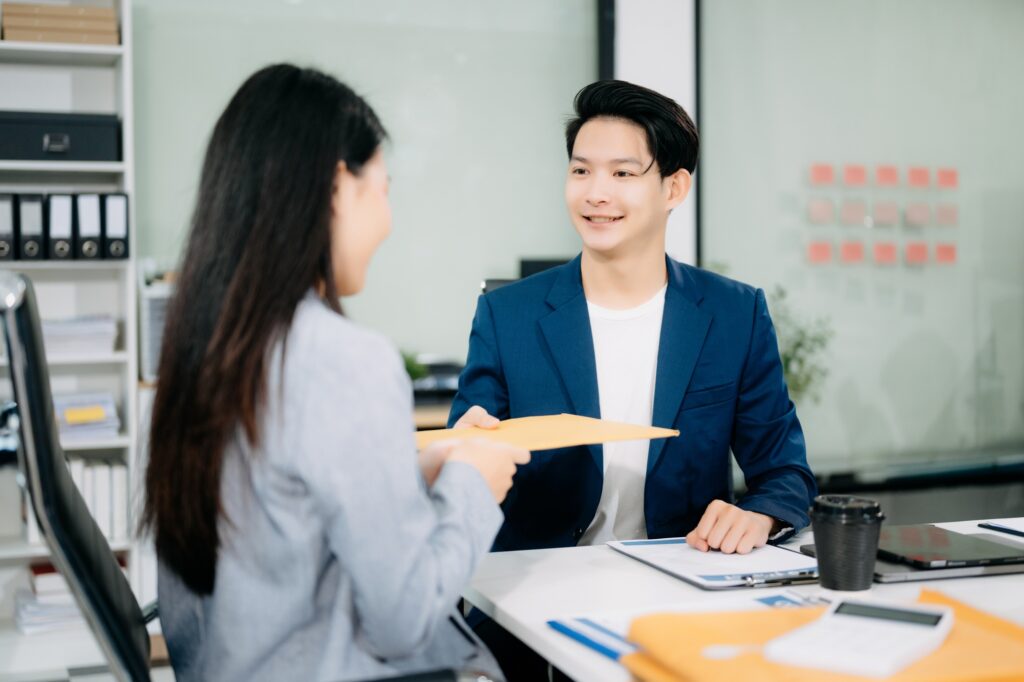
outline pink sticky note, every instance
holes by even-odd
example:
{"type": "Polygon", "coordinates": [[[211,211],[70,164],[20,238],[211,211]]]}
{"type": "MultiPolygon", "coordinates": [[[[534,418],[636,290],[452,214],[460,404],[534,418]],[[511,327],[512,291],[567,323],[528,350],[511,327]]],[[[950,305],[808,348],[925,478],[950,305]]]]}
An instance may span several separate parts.
{"type": "Polygon", "coordinates": [[[843,175],[844,183],[849,186],[862,186],[866,184],[867,180],[867,174],[865,166],[861,165],[845,165],[843,175]]]}
{"type": "Polygon", "coordinates": [[[874,261],[879,264],[892,264],[896,262],[897,258],[897,252],[896,245],[891,242],[880,242],[873,245],[874,261]]]}
{"type": "Polygon", "coordinates": [[[897,167],[893,165],[878,165],[875,171],[875,181],[877,186],[896,186],[899,182],[899,173],[897,167]]]}
{"type": "Polygon", "coordinates": [[[937,263],[950,264],[956,263],[957,258],[957,248],[956,244],[950,243],[940,243],[936,245],[935,255],[937,263]]]}
{"type": "Polygon", "coordinates": [[[808,216],[809,220],[812,224],[819,225],[832,224],[834,221],[834,205],[831,199],[818,198],[809,200],[808,207],[808,216]]]}
{"type": "Polygon", "coordinates": [[[842,203],[840,214],[840,219],[842,224],[852,226],[863,226],[866,213],[866,207],[864,202],[859,200],[849,200],[842,203]]]}
{"type": "Polygon", "coordinates": [[[832,246],[831,242],[817,241],[808,244],[807,251],[807,256],[810,263],[816,264],[832,262],[832,246]]]}
{"type": "Polygon", "coordinates": [[[896,225],[899,221],[899,210],[898,205],[894,202],[877,202],[873,208],[873,221],[875,226],[891,226],[896,225]]]}
{"type": "Polygon", "coordinates": [[[927,225],[930,221],[931,216],[929,205],[924,203],[913,203],[907,205],[905,212],[905,223],[907,226],[920,227],[927,225]]]}
{"type": "Polygon", "coordinates": [[[928,187],[930,183],[930,173],[928,167],[910,167],[908,171],[908,184],[912,187],[928,187]]]}
{"type": "Polygon", "coordinates": [[[937,184],[940,188],[949,189],[955,189],[958,185],[958,171],[954,168],[939,168],[937,171],[937,184]]]}
{"type": "Polygon", "coordinates": [[[810,181],[812,185],[831,185],[834,181],[834,171],[832,166],[828,164],[817,163],[812,165],[810,169],[810,181]]]}
{"type": "Polygon", "coordinates": [[[840,260],[845,263],[861,263],[864,259],[864,244],[861,242],[843,242],[840,247],[840,260]]]}
{"type": "Polygon", "coordinates": [[[927,262],[928,258],[928,246],[926,242],[908,242],[905,247],[905,261],[909,264],[922,264],[927,262]]]}
{"type": "Polygon", "coordinates": [[[941,226],[956,226],[958,223],[958,206],[955,204],[940,204],[936,206],[935,217],[936,223],[941,226]]]}

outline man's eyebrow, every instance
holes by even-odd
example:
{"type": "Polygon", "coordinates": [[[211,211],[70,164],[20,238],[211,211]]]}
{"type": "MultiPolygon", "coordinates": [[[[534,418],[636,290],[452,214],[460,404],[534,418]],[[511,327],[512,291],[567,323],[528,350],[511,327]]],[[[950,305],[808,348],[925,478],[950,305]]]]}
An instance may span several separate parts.
{"type": "MultiPolygon", "coordinates": [[[[643,163],[635,157],[626,157],[622,158],[611,159],[609,163],[614,165],[625,164],[631,164],[639,166],[643,166],[643,163]]],[[[584,157],[573,155],[570,160],[585,163],[589,163],[589,160],[584,157]]]]}

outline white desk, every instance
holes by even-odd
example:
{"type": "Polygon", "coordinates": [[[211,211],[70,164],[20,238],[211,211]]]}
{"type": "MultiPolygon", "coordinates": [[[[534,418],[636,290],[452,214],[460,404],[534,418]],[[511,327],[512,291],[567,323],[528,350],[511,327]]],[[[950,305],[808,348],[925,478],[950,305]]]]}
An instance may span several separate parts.
{"type": "MultiPolygon", "coordinates": [[[[651,608],[695,600],[710,603],[736,594],[737,590],[707,592],[602,546],[589,547],[495,553],[485,557],[464,596],[469,601],[573,679],[588,682],[628,682],[631,678],[624,668],[601,655],[555,631],[546,624],[548,620],[618,610],[651,608]]],[[[873,585],[872,596],[914,599],[922,586],[939,589],[952,597],[1012,621],[1024,624],[1024,573],[1000,576],[873,585]]],[[[759,596],[791,590],[810,594],[819,589],[816,584],[795,587],[756,589],[759,596]]],[[[953,531],[968,533],[985,532],[973,522],[936,524],[953,531]]],[[[812,541],[809,532],[788,544],[795,547],[812,541]]]]}

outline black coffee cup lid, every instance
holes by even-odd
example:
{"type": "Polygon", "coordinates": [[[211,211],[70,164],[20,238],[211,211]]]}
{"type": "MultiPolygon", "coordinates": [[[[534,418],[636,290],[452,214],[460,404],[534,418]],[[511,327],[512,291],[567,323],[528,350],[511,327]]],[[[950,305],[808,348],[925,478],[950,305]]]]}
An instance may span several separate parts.
{"type": "Polygon", "coordinates": [[[818,495],[814,500],[811,513],[819,516],[849,519],[858,518],[866,520],[879,520],[883,518],[880,506],[877,501],[865,498],[843,495],[818,495]]]}

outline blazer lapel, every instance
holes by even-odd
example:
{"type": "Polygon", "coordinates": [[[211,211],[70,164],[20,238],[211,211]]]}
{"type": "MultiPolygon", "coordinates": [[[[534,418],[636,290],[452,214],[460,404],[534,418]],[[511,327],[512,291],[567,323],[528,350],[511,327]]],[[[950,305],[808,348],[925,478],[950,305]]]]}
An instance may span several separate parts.
{"type": "MultiPolygon", "coordinates": [[[[596,367],[588,309],[582,286],[579,255],[565,266],[553,285],[546,300],[553,310],[538,322],[556,367],[576,414],[589,417],[599,418],[600,414],[596,367]]],[[[588,446],[599,471],[603,471],[603,457],[601,445],[588,446]]]]}
{"type": "MultiPolygon", "coordinates": [[[[658,354],[652,426],[671,428],[674,423],[701,351],[713,316],[700,308],[699,304],[703,297],[696,280],[690,276],[682,265],[667,258],[669,284],[666,293],[658,354]]],[[[667,439],[651,440],[646,471],[649,475],[662,455],[667,439]]],[[[689,434],[680,434],[680,438],[686,438],[689,434]]]]}

